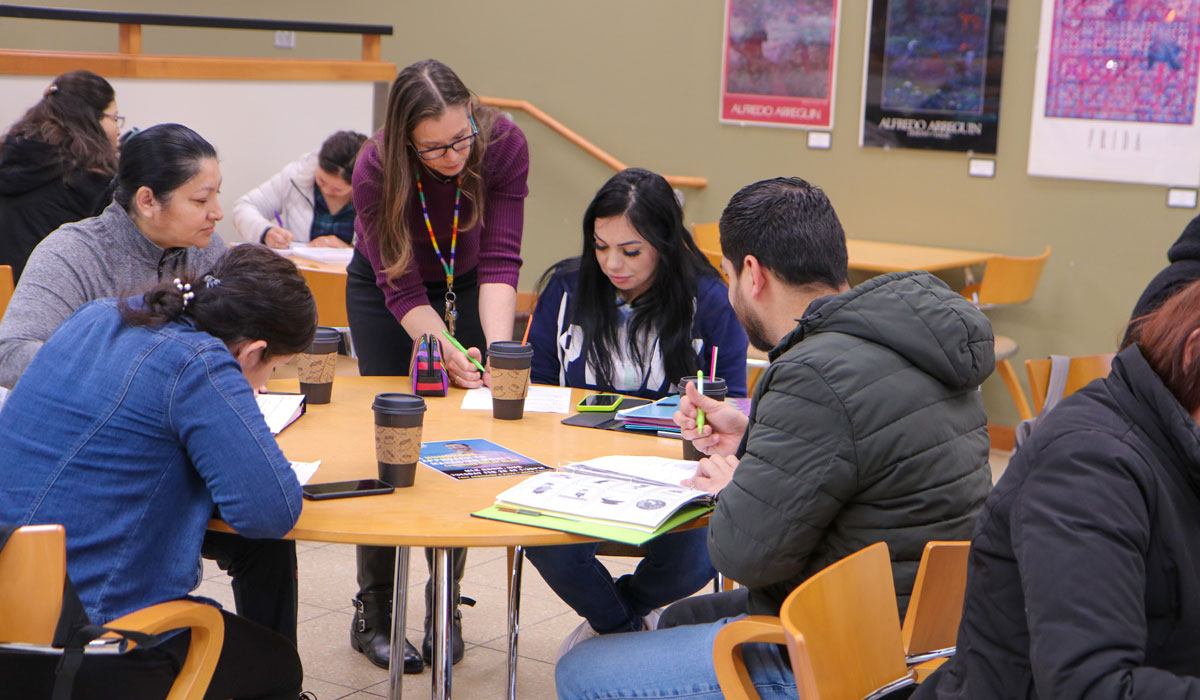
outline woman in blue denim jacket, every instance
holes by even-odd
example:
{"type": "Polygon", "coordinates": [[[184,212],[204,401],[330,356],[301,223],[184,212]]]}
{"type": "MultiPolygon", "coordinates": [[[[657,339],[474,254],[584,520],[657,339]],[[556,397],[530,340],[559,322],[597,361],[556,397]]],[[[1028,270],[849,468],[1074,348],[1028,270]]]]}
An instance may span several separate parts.
{"type": "MultiPolygon", "coordinates": [[[[214,512],[246,538],[280,538],[292,528],[301,511],[301,487],[258,410],[254,388],[264,383],[272,369],[309,345],[316,329],[315,301],[293,263],[255,244],[229,250],[202,278],[184,276],[158,285],[138,300],[101,299],[82,306],[60,326],[35,357],[0,413],[0,522],[19,524],[61,523],[66,527],[68,572],[91,619],[100,624],[146,606],[185,597],[200,583],[200,550],[207,522],[214,512]]],[[[287,638],[226,611],[224,644],[208,696],[296,699],[303,676],[296,648],[287,638]]],[[[181,633],[154,648],[133,651],[121,658],[88,656],[76,680],[76,697],[163,697],[186,653],[188,633],[181,633]]],[[[31,685],[20,697],[43,697],[53,682],[54,657],[0,655],[0,678],[31,685]]]]}

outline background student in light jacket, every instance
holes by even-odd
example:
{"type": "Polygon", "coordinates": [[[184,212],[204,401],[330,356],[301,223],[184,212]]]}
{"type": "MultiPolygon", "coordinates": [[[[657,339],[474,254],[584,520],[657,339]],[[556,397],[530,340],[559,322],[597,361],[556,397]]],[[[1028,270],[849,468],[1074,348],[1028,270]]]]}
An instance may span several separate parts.
{"type": "MultiPolygon", "coordinates": [[[[450,67],[430,58],[401,70],[390,90],[384,128],[365,144],[354,169],[353,190],[357,211],[355,252],[347,271],[347,312],[362,375],[408,375],[413,339],[429,332],[437,337],[451,324],[453,334],[477,359],[490,341],[512,340],[529,159],[526,137],[514,123],[480,104],[450,67]]],[[[352,623],[351,644],[378,666],[388,667],[391,603],[395,557],[394,548],[358,547],[358,608],[352,623]]],[[[443,341],[441,349],[452,383],[467,388],[480,387],[485,380],[463,353],[443,341]]],[[[463,649],[459,612],[456,608],[452,633],[453,661],[461,660],[463,649]]],[[[465,565],[465,548],[453,554],[456,605],[465,565]]],[[[424,655],[428,659],[431,646],[431,587],[427,586],[424,655]]],[[[420,672],[422,656],[406,641],[405,672],[420,672]]]]}
{"type": "Polygon", "coordinates": [[[305,154],[266,181],[237,200],[233,207],[233,222],[240,235],[247,241],[263,243],[273,248],[285,249],[295,242],[321,247],[350,247],[353,243],[355,212],[350,182],[359,150],[367,136],[353,131],[338,131],[326,139],[318,151],[305,154]]]}
{"type": "MultiPolygon", "coordinates": [[[[37,246],[0,324],[0,384],[13,387],[59,324],[87,301],[115,296],[211,267],[227,248],[213,227],[223,216],[217,196],[222,181],[215,149],[196,132],[179,124],[163,124],[138,132],[124,144],[120,157],[115,198],[100,216],[63,226],[37,246]]],[[[295,542],[269,539],[250,539],[233,533],[208,532],[202,552],[229,572],[239,613],[295,641],[298,600],[295,542]]]]}
{"type": "MultiPolygon", "coordinates": [[[[215,512],[245,537],[280,538],[292,528],[301,511],[301,487],[257,408],[254,388],[266,381],[272,370],[308,346],[316,330],[315,301],[293,263],[260,246],[248,244],[229,251],[202,276],[183,272],[136,299],[102,299],[85,304],[61,325],[38,354],[0,413],[0,417],[0,523],[65,525],[69,575],[92,622],[101,624],[150,605],[187,597],[199,582],[198,562],[209,519],[215,512]]],[[[207,697],[296,700],[303,675],[294,640],[224,611],[224,641],[207,697]]],[[[75,681],[75,698],[163,698],[186,655],[190,633],[184,632],[148,649],[136,649],[123,656],[87,655],[75,681]]],[[[49,697],[58,656],[0,652],[1,696],[17,698],[49,697]]]]}
{"type": "Polygon", "coordinates": [[[44,92],[41,100],[27,111],[4,135],[0,157],[0,265],[12,265],[15,280],[19,280],[29,256],[38,243],[61,225],[99,214],[111,201],[113,176],[116,170],[118,133],[125,119],[118,113],[114,90],[104,78],[90,71],[76,70],[57,76],[44,92]]]}
{"type": "Polygon", "coordinates": [[[1200,585],[1200,351],[1200,282],[1193,282],[1172,295],[1138,324],[1135,343],[1117,354],[1110,373],[1063,400],[1044,418],[1014,457],[988,499],[971,545],[965,598],[955,655],[917,690],[916,698],[1200,698],[1200,604],[1194,593],[1200,585]]]}
{"type": "MultiPolygon", "coordinates": [[[[533,382],[658,398],[669,395],[677,381],[702,369],[709,376],[713,345],[718,347],[718,375],[726,379],[731,396],[745,396],[747,337],[727,299],[727,289],[684,227],[681,208],[671,187],[661,175],[632,167],[614,175],[599,189],[583,216],[583,255],[559,263],[546,273],[550,280],[538,300],[528,338],[534,349],[533,382]]],[[[596,557],[598,543],[527,548],[525,553],[551,588],[585,620],[562,644],[560,656],[580,641],[595,635],[655,628],[656,609],[696,592],[715,574],[706,549],[706,527],[659,536],[646,545],[647,553],[633,573],[615,579],[596,557]]]]}

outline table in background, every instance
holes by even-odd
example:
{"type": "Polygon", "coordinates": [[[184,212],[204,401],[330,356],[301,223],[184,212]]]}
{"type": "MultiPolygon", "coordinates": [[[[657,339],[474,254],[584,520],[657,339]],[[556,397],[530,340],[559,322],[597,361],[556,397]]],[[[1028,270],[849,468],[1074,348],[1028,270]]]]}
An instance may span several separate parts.
{"type": "MultiPolygon", "coordinates": [[[[414,486],[380,496],[304,502],[303,511],[288,539],[399,547],[393,603],[392,659],[402,659],[409,545],[434,548],[434,599],[433,698],[450,697],[452,664],[449,652],[452,580],[450,553],[456,547],[518,547],[586,542],[590,539],[556,531],[470,517],[470,513],[492,505],[496,495],[527,476],[457,480],[422,465],[418,469],[414,486]]],[[[461,411],[464,390],[452,388],[447,398],[427,397],[422,441],[483,438],[551,466],[607,455],[634,454],[680,458],[680,440],[560,425],[563,414],[527,413],[521,421],[494,420],[489,411],[461,411]]],[[[371,404],[376,393],[411,391],[408,377],[337,377],[330,405],[308,405],[306,414],[278,435],[278,442],[289,460],[323,462],[311,481],[324,482],[377,477],[371,404]]],[[[514,696],[521,554],[519,548],[510,571],[509,649],[509,698],[514,696]]],[[[389,698],[400,698],[402,664],[391,664],[389,698]]],[[[296,380],[273,380],[268,386],[275,391],[296,391],[296,380]]],[[[590,391],[573,390],[572,406],[590,391]]]]}
{"type": "Polygon", "coordinates": [[[997,254],[988,252],[937,247],[920,245],[851,239],[847,239],[849,269],[881,273],[915,270],[923,270],[931,272],[967,267],[985,262],[997,254]]]}

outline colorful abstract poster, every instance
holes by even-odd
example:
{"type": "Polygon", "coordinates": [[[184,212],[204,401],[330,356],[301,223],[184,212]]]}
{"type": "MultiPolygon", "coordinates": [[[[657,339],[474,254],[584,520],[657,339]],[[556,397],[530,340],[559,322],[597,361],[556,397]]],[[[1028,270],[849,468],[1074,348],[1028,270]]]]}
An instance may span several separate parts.
{"type": "Polygon", "coordinates": [[[840,0],[726,0],[720,115],[721,123],[817,129],[828,129],[832,126],[840,0]]]}
{"type": "Polygon", "coordinates": [[[996,153],[1007,0],[873,0],[870,12],[864,82],[863,111],[860,145],[996,153]]]}
{"type": "Polygon", "coordinates": [[[1200,184],[1200,132],[1197,128],[1197,100],[1200,71],[1200,0],[1046,0],[1043,5],[1040,45],[1049,49],[1039,54],[1028,172],[1037,175],[1158,184],[1195,186],[1200,184]]]}

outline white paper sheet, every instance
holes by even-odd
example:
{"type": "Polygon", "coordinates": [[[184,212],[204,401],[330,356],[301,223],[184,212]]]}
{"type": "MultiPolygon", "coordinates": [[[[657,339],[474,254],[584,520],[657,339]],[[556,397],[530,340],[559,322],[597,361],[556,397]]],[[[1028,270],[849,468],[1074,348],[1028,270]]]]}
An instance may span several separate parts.
{"type": "MultiPolygon", "coordinates": [[[[567,387],[555,387],[531,386],[525,402],[524,411],[529,412],[536,412],[570,414],[571,410],[571,389],[567,387]]],[[[490,390],[486,387],[467,391],[462,402],[461,409],[466,410],[492,410],[492,396],[490,390]]]]}
{"type": "Polygon", "coordinates": [[[309,246],[303,243],[293,243],[290,248],[290,254],[319,262],[334,264],[348,265],[353,254],[353,248],[337,248],[309,246]]]}
{"type": "Polygon", "coordinates": [[[302,486],[308,483],[317,470],[322,461],[318,460],[314,462],[301,462],[291,461],[291,467],[296,475],[299,482],[302,486]]]}

